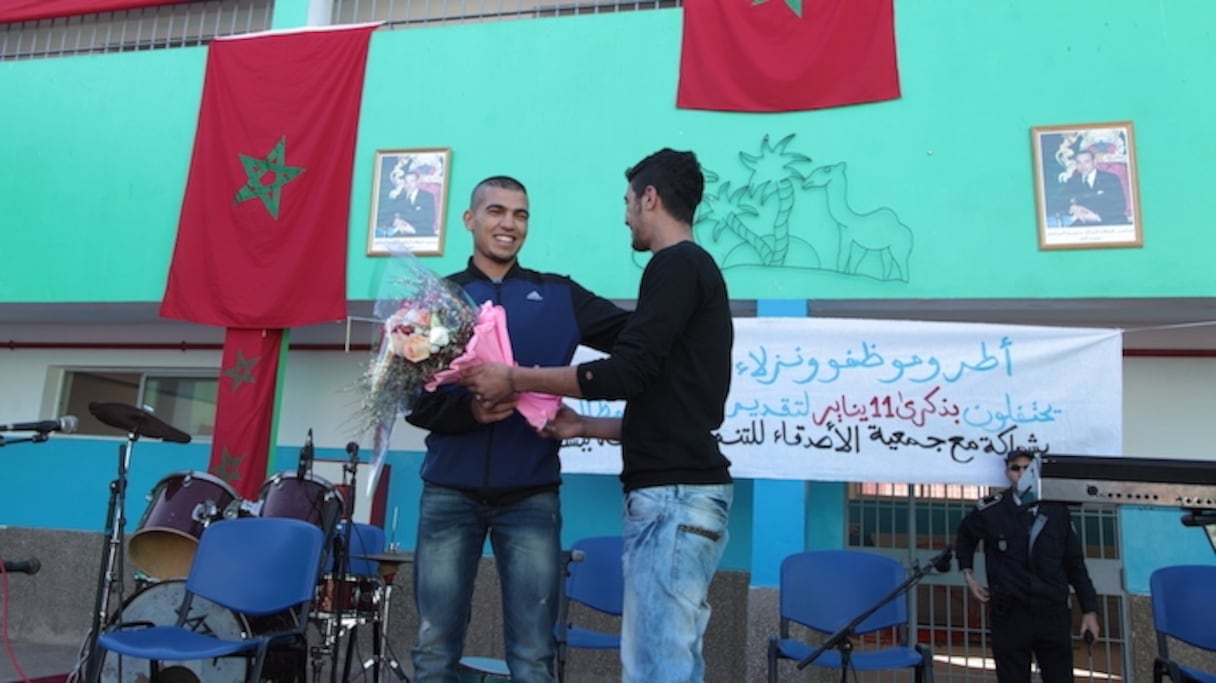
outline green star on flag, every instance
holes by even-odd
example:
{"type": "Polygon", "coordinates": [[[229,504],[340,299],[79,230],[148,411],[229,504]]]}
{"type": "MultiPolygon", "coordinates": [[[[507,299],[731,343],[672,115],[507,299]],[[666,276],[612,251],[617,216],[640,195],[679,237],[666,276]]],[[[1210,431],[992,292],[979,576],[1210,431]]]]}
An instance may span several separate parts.
{"type": "Polygon", "coordinates": [[[246,382],[253,384],[255,383],[253,369],[260,359],[256,356],[247,359],[243,353],[238,350],[235,364],[224,370],[222,374],[232,380],[232,387],[234,392],[238,390],[241,385],[246,382]]]}
{"type": "MultiPolygon", "coordinates": [[[[792,12],[799,17],[802,17],[803,13],[803,0],[785,0],[785,2],[792,12]]],[[[753,0],[753,5],[758,5],[763,4],[769,0],[753,0]]]]}
{"type": "Polygon", "coordinates": [[[242,460],[242,456],[231,453],[227,447],[223,447],[221,455],[221,460],[218,470],[215,474],[228,483],[233,484],[240,481],[240,465],[242,460]]]}
{"type": "Polygon", "coordinates": [[[257,158],[242,154],[238,154],[247,176],[247,182],[237,193],[234,203],[237,204],[253,198],[260,198],[273,218],[277,220],[282,187],[307,169],[300,167],[286,166],[285,151],[286,136],[283,136],[265,158],[257,158]],[[273,174],[273,179],[267,184],[263,184],[263,178],[268,174],[273,174]]]}

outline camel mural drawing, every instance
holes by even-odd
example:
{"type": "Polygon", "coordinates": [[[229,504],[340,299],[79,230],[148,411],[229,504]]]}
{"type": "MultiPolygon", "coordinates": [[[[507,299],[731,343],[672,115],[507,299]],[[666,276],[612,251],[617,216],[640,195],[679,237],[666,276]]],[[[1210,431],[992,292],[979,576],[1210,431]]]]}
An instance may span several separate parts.
{"type": "Polygon", "coordinates": [[[865,251],[876,252],[881,260],[881,278],[885,280],[894,279],[909,281],[909,261],[913,238],[911,230],[901,222],[893,210],[884,207],[864,214],[855,212],[849,205],[847,197],[846,163],[839,163],[816,168],[802,185],[807,188],[820,187],[825,189],[829,214],[836,223],[840,234],[838,257],[838,270],[843,273],[855,274],[865,251]]]}

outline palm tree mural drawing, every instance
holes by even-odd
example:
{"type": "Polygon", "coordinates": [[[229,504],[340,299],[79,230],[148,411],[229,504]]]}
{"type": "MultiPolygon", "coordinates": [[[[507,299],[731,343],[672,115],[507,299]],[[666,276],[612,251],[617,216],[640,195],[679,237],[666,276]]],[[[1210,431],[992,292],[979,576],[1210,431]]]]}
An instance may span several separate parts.
{"type": "Polygon", "coordinates": [[[795,135],[791,133],[774,144],[766,134],[757,154],[740,151],[738,156],[747,177],[742,183],[706,168],[706,193],[693,222],[698,241],[713,251],[723,270],[743,266],[754,266],[825,271],[886,281],[909,282],[913,232],[890,207],[880,207],[863,213],[853,208],[848,199],[847,165],[843,162],[815,167],[811,157],[789,149],[795,135]]]}

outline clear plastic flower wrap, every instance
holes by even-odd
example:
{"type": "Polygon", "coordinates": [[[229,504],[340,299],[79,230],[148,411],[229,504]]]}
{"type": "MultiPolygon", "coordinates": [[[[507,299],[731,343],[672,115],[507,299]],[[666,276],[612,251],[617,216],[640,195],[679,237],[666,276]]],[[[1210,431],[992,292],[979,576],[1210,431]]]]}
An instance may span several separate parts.
{"type": "MultiPolygon", "coordinates": [[[[386,266],[373,314],[381,322],[377,347],[361,380],[362,399],[360,433],[373,432],[373,470],[368,482],[369,495],[374,490],[396,422],[402,415],[408,414],[424,391],[434,391],[440,384],[458,381],[461,368],[488,362],[514,363],[507,330],[505,309],[488,301],[478,307],[460,287],[431,271],[409,251],[393,254],[386,266]]],[[[520,397],[516,408],[537,429],[556,414],[561,399],[549,395],[524,393],[520,397]]]]}
{"type": "Polygon", "coordinates": [[[476,318],[476,307],[466,293],[456,285],[434,273],[409,251],[393,253],[386,265],[373,311],[374,318],[379,321],[378,340],[369,364],[361,378],[360,434],[373,430],[373,471],[368,482],[368,491],[373,491],[397,419],[409,412],[435,374],[449,367],[454,360],[462,355],[473,334],[476,318]]]}

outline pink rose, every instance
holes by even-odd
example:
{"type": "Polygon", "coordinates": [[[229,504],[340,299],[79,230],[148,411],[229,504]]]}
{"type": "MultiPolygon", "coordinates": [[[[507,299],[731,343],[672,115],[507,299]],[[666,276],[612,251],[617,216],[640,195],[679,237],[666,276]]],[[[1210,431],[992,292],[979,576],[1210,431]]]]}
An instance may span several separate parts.
{"type": "Polygon", "coordinates": [[[411,362],[416,363],[423,361],[430,357],[431,353],[431,346],[427,335],[415,334],[406,338],[404,348],[402,355],[411,362]]]}

